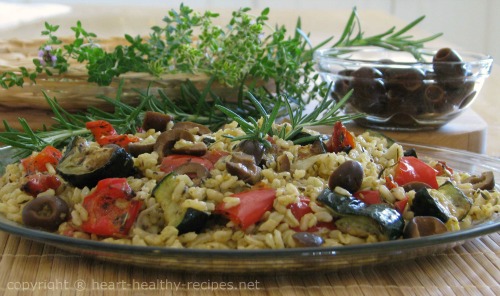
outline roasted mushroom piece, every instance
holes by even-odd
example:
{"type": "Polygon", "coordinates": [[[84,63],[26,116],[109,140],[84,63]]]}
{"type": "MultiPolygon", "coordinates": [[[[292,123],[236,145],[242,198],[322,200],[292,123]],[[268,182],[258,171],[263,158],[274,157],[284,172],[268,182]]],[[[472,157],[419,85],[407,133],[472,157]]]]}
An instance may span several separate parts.
{"type": "Polygon", "coordinates": [[[447,228],[443,222],[437,218],[430,216],[417,216],[410,220],[404,229],[403,238],[415,238],[439,234],[447,232],[447,228]]]}
{"type": "Polygon", "coordinates": [[[186,130],[193,134],[201,135],[210,134],[211,130],[207,127],[201,124],[189,121],[183,121],[181,122],[177,122],[173,125],[172,129],[181,129],[186,130]]]}
{"type": "Polygon", "coordinates": [[[252,184],[256,184],[261,178],[261,168],[256,165],[254,157],[250,155],[240,152],[234,152],[231,157],[230,161],[226,162],[226,168],[229,173],[238,177],[238,179],[242,180],[247,183],[252,184]]]}
{"type": "Polygon", "coordinates": [[[474,175],[464,180],[464,183],[471,183],[474,189],[487,190],[493,190],[495,186],[495,184],[494,175],[492,171],[488,171],[484,172],[479,176],[474,175]]]}
{"type": "Polygon", "coordinates": [[[205,154],[207,150],[207,146],[202,142],[195,142],[195,138],[193,134],[186,130],[182,129],[173,129],[162,133],[158,138],[154,146],[154,150],[158,153],[160,159],[168,155],[175,153],[180,154],[184,154],[200,156],[205,154]],[[175,144],[181,140],[185,140],[194,144],[187,145],[180,148],[174,148],[175,144]]]}
{"type": "Polygon", "coordinates": [[[242,140],[238,145],[235,150],[236,151],[242,152],[249,155],[253,156],[257,165],[261,163],[265,150],[265,149],[264,145],[260,142],[256,140],[242,140]]]}
{"type": "Polygon", "coordinates": [[[290,172],[291,167],[290,160],[286,154],[280,154],[276,159],[276,170],[279,172],[290,172]]]}

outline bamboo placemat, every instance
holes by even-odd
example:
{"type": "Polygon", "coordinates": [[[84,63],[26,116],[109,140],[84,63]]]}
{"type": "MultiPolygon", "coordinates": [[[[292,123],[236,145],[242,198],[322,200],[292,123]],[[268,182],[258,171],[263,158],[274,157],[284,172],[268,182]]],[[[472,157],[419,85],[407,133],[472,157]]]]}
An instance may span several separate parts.
{"type": "Polygon", "coordinates": [[[176,273],[166,270],[113,264],[61,251],[57,248],[0,232],[0,294],[9,295],[181,295],[361,295],[498,295],[500,288],[500,234],[496,233],[471,240],[455,248],[429,256],[407,261],[389,264],[348,269],[333,272],[316,272],[305,274],[256,274],[238,275],[182,273],[176,273]]]}

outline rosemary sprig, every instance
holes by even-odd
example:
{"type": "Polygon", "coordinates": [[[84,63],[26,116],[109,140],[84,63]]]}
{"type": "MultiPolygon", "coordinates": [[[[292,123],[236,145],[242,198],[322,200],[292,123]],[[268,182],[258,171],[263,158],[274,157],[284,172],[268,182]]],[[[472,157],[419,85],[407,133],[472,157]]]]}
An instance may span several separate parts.
{"type": "Polygon", "coordinates": [[[323,125],[332,125],[338,121],[346,121],[356,119],[364,116],[364,114],[346,115],[341,115],[341,109],[347,101],[353,92],[351,91],[338,102],[325,97],[311,110],[307,112],[302,108],[294,108],[289,101],[294,101],[287,97],[275,98],[276,103],[270,114],[268,113],[256,97],[249,93],[248,98],[260,112],[260,123],[253,116],[246,119],[225,106],[217,105],[216,107],[225,114],[232,120],[237,122],[246,135],[236,137],[228,135],[225,136],[235,141],[240,140],[257,140],[267,147],[272,147],[267,137],[275,135],[285,140],[293,140],[294,144],[299,144],[304,141],[308,141],[314,138],[319,138],[321,135],[313,135],[310,137],[302,137],[296,140],[294,139],[304,128],[323,125]],[[277,122],[281,107],[283,101],[287,111],[286,121],[278,130],[273,124],[277,122]],[[286,128],[288,124],[290,128],[286,128]]]}
{"type": "Polygon", "coordinates": [[[252,93],[248,93],[248,97],[259,112],[262,122],[260,123],[253,117],[248,117],[247,121],[241,116],[230,109],[222,105],[216,105],[217,108],[231,119],[237,122],[242,130],[245,132],[245,135],[236,137],[229,135],[225,136],[235,141],[238,140],[256,140],[262,143],[266,147],[271,148],[271,143],[267,140],[267,136],[273,134],[273,124],[276,120],[281,107],[281,102],[277,101],[270,115],[252,93]]]}
{"type": "Polygon", "coordinates": [[[413,36],[409,35],[404,35],[424,20],[425,16],[420,17],[411,22],[401,29],[396,31],[396,27],[392,27],[386,31],[382,33],[367,37],[365,36],[362,30],[361,22],[357,13],[356,7],[354,7],[344,29],[342,34],[337,41],[332,47],[365,46],[375,46],[390,49],[390,50],[405,51],[410,53],[418,60],[422,60],[421,54],[417,50],[423,48],[424,44],[437,38],[443,35],[439,33],[420,39],[412,40],[413,36]]]}

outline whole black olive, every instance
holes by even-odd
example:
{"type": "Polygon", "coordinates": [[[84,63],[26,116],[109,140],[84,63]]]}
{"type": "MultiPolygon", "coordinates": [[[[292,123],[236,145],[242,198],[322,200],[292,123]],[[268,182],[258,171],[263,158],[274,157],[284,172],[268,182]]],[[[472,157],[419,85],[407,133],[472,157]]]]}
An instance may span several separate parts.
{"type": "Polygon", "coordinates": [[[416,91],[423,86],[424,75],[422,71],[418,69],[407,69],[391,68],[393,69],[388,69],[384,72],[384,76],[386,81],[386,88],[399,88],[408,91],[412,92],[416,91]]]}
{"type": "Polygon", "coordinates": [[[334,172],[330,175],[328,184],[330,189],[333,190],[338,186],[352,193],[353,193],[359,190],[362,184],[364,174],[362,165],[358,162],[349,160],[340,165],[334,172]]]}
{"type": "Polygon", "coordinates": [[[24,224],[31,227],[40,228],[51,231],[56,230],[59,226],[62,223],[69,217],[69,208],[66,202],[58,196],[40,196],[27,203],[22,210],[22,220],[24,224]]]}
{"type": "Polygon", "coordinates": [[[361,111],[370,113],[371,114],[375,113],[378,114],[384,111],[387,98],[386,97],[386,90],[382,79],[383,75],[378,69],[366,67],[362,67],[352,73],[353,80],[352,81],[353,93],[351,101],[353,106],[361,111]]]}
{"type": "Polygon", "coordinates": [[[462,62],[462,59],[458,53],[452,49],[448,48],[442,48],[436,52],[433,58],[433,67],[434,71],[438,77],[460,77],[464,76],[466,71],[462,62]]]}
{"type": "Polygon", "coordinates": [[[438,106],[443,103],[444,103],[445,95],[445,91],[442,87],[437,84],[429,84],[426,88],[424,94],[425,95],[425,99],[431,103],[438,106]]]}
{"type": "Polygon", "coordinates": [[[465,82],[465,77],[467,73],[465,66],[459,54],[455,51],[449,48],[442,48],[434,55],[433,60],[433,68],[436,75],[437,81],[441,84],[447,89],[454,89],[462,87],[465,82]]]}
{"type": "Polygon", "coordinates": [[[335,82],[333,88],[334,93],[340,98],[343,98],[348,92],[351,88],[351,79],[352,81],[351,75],[353,71],[351,70],[342,70],[338,72],[338,78],[335,82]]]}

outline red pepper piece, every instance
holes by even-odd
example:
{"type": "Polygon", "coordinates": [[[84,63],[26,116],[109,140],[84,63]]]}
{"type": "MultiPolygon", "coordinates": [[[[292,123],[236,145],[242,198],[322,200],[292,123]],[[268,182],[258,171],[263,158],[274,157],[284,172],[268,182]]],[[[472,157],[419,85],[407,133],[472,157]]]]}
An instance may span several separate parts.
{"type": "Polygon", "coordinates": [[[359,200],[363,201],[364,203],[369,205],[382,203],[382,199],[379,191],[377,190],[364,190],[353,193],[355,194],[352,195],[359,200]]]}
{"type": "Polygon", "coordinates": [[[115,144],[123,148],[127,148],[128,144],[140,141],[140,138],[132,135],[127,134],[124,134],[120,135],[114,135],[104,136],[95,140],[97,143],[102,146],[110,144],[115,144]]]}
{"type": "Polygon", "coordinates": [[[61,184],[60,180],[56,175],[43,174],[38,172],[38,173],[31,174],[27,176],[27,182],[22,185],[22,190],[31,195],[35,197],[40,193],[47,191],[48,189],[52,189],[56,190],[61,184]]]}
{"type": "Polygon", "coordinates": [[[332,135],[326,144],[327,151],[336,153],[343,152],[348,152],[350,149],[355,148],[355,140],[353,136],[342,123],[339,121],[335,123],[332,135]]]}
{"type": "Polygon", "coordinates": [[[394,181],[401,186],[403,186],[408,183],[416,181],[420,182],[425,183],[435,189],[437,189],[438,185],[436,177],[437,173],[436,170],[416,157],[410,156],[401,158],[396,166],[395,171],[394,181]]]}
{"type": "Polygon", "coordinates": [[[47,170],[46,165],[49,163],[56,166],[61,158],[62,158],[62,154],[59,150],[54,147],[49,145],[47,146],[41,151],[35,155],[32,155],[20,161],[28,175],[36,172],[46,172],[47,170]]]}
{"type": "Polygon", "coordinates": [[[91,131],[91,132],[96,140],[100,139],[101,137],[113,135],[117,135],[117,133],[113,126],[108,122],[104,120],[94,120],[96,121],[91,121],[86,123],[86,128],[91,131]]]}

